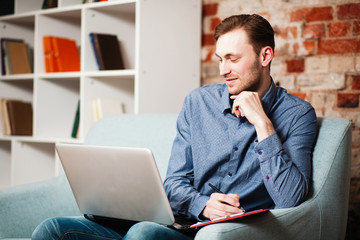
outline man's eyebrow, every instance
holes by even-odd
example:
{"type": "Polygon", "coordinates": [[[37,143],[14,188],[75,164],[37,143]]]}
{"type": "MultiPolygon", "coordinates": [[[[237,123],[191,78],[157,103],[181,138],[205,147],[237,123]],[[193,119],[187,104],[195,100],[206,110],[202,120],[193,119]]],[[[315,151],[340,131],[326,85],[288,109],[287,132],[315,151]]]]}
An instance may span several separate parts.
{"type": "MultiPolygon", "coordinates": [[[[232,53],[229,53],[225,54],[224,58],[228,58],[233,56],[237,56],[240,54],[232,53]]],[[[219,58],[221,58],[221,56],[219,56],[215,51],[215,56],[219,58]]]]}

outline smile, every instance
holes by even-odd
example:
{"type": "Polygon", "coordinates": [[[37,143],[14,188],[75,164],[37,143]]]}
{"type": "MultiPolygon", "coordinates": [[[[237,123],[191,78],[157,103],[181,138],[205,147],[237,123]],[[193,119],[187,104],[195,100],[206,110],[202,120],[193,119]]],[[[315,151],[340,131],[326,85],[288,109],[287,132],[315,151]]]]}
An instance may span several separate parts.
{"type": "Polygon", "coordinates": [[[237,78],[226,78],[226,80],[225,78],[226,82],[232,82],[237,80],[237,78]]]}

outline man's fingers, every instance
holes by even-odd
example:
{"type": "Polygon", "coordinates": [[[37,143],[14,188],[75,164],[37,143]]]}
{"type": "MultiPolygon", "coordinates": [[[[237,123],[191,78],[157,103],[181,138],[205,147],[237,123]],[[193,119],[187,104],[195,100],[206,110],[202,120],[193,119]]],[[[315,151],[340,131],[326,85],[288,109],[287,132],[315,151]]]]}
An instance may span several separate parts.
{"type": "Polygon", "coordinates": [[[219,214],[223,216],[229,214],[239,213],[239,205],[240,207],[239,200],[239,196],[236,194],[223,194],[215,193],[211,195],[211,199],[210,203],[212,208],[221,212],[223,213],[219,214]]]}
{"type": "Polygon", "coordinates": [[[239,119],[242,115],[243,117],[242,111],[241,113],[240,105],[234,102],[232,108],[232,113],[235,114],[239,119]]]}
{"type": "Polygon", "coordinates": [[[239,205],[239,195],[235,194],[217,194],[214,196],[219,202],[224,203],[231,206],[238,207],[239,205]]]}
{"type": "Polygon", "coordinates": [[[226,195],[230,197],[233,199],[234,199],[235,203],[238,204],[240,203],[240,196],[237,194],[230,194],[232,193],[226,195]]]}
{"type": "Polygon", "coordinates": [[[240,102],[241,104],[241,100],[240,96],[231,96],[230,98],[234,100],[232,107],[232,113],[236,115],[239,118],[245,115],[242,112],[240,102]]]}
{"type": "Polygon", "coordinates": [[[240,206],[239,199],[239,195],[235,194],[229,194],[213,193],[210,197],[210,198],[206,204],[206,205],[203,212],[203,216],[212,220],[216,218],[223,217],[225,216],[243,212],[243,209],[239,208],[240,206]]]}

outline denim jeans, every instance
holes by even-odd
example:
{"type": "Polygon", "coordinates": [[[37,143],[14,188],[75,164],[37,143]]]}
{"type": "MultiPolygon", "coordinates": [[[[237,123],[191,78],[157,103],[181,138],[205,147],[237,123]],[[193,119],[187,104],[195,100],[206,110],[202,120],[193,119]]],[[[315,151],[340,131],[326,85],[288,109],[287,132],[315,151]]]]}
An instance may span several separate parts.
{"type": "Polygon", "coordinates": [[[32,235],[33,240],[75,240],[88,240],[92,239],[97,240],[109,239],[138,240],[149,240],[153,239],[162,240],[189,240],[194,238],[196,232],[192,232],[186,234],[170,228],[151,222],[140,222],[135,224],[123,221],[112,222],[110,221],[99,222],[90,220],[84,217],[58,217],[48,219],[41,223],[34,231],[32,235]]]}

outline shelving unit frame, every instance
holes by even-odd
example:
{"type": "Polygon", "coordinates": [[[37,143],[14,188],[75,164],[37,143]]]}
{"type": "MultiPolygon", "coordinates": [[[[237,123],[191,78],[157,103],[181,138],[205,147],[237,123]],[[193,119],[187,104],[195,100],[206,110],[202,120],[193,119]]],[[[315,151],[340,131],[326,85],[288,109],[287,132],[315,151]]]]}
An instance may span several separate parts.
{"type": "Polygon", "coordinates": [[[92,100],[99,98],[116,98],[124,102],[126,114],[167,113],[178,113],[187,94],[200,85],[201,10],[201,0],[110,0],[105,2],[82,4],[82,0],[58,0],[58,7],[50,9],[41,9],[43,0],[15,0],[15,14],[0,17],[0,38],[10,38],[23,39],[33,51],[33,74],[0,75],[0,98],[19,99],[33,103],[33,136],[5,136],[0,133],[0,188],[8,187],[47,179],[64,173],[55,150],[55,143],[82,143],[89,129],[94,122],[93,117],[92,100]],[[77,43],[81,64],[80,72],[45,73],[42,36],[50,35],[74,39],[77,43]],[[90,32],[117,34],[125,66],[124,70],[99,71],[89,37],[90,32]],[[77,106],[80,100],[80,127],[77,139],[70,138],[77,106]]]}

